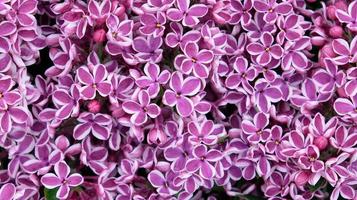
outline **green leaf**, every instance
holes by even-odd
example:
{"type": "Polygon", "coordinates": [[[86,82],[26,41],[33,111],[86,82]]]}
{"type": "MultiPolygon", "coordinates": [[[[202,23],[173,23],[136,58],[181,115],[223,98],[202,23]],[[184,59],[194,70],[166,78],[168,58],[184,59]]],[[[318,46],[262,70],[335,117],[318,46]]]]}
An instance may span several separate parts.
{"type": "Polygon", "coordinates": [[[45,188],[44,191],[45,199],[48,200],[59,200],[56,198],[56,194],[58,190],[58,188],[50,189],[45,188]]]}

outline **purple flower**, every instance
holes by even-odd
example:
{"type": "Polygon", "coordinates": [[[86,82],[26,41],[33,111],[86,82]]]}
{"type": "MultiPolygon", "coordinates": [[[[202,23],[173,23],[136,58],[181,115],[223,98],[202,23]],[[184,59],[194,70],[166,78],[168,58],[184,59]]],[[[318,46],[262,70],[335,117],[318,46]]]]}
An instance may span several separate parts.
{"type": "Polygon", "coordinates": [[[336,16],[340,22],[345,23],[346,23],[348,28],[352,31],[356,31],[357,29],[357,14],[356,16],[357,10],[357,3],[354,1],[349,4],[348,9],[347,11],[341,9],[337,9],[336,12],[336,16]]]}
{"type": "Polygon", "coordinates": [[[172,75],[171,79],[169,84],[171,89],[166,90],[163,96],[163,103],[171,107],[175,106],[176,104],[177,112],[183,117],[185,117],[190,116],[193,111],[193,103],[191,99],[188,97],[196,95],[200,89],[201,85],[201,83],[199,79],[194,77],[188,77],[184,79],[183,78],[182,74],[178,72],[174,72],[172,75]]]}
{"type": "Polygon", "coordinates": [[[157,170],[152,170],[148,175],[148,179],[152,185],[156,188],[158,193],[163,196],[167,196],[175,194],[178,190],[179,188],[173,186],[172,179],[174,178],[174,174],[171,172],[170,171],[165,174],[165,177],[161,172],[157,170]]]}
{"type": "Polygon", "coordinates": [[[311,169],[313,173],[314,172],[318,172],[322,170],[324,170],[324,165],[323,161],[317,159],[320,157],[320,153],[318,148],[317,147],[313,145],[309,145],[306,150],[306,154],[300,157],[298,161],[299,164],[306,169],[311,169]]]}
{"type": "Polygon", "coordinates": [[[232,0],[231,3],[232,8],[233,12],[231,16],[230,23],[233,24],[238,24],[240,21],[242,25],[243,24],[248,24],[250,21],[252,17],[250,12],[248,12],[252,9],[253,5],[253,1],[251,0],[244,0],[244,2],[243,6],[240,0],[232,0]]]}
{"type": "Polygon", "coordinates": [[[142,76],[138,78],[135,82],[140,88],[147,88],[147,91],[150,96],[150,98],[156,98],[160,90],[160,85],[162,85],[166,84],[169,80],[170,76],[170,72],[166,70],[163,70],[160,74],[160,69],[158,65],[151,63],[147,63],[144,68],[144,72],[146,76],[142,76]]]}
{"type": "Polygon", "coordinates": [[[248,38],[252,41],[258,41],[261,37],[261,35],[265,32],[275,32],[276,30],[276,26],[273,24],[266,23],[264,19],[263,20],[264,14],[262,13],[256,13],[254,16],[254,20],[250,20],[247,24],[244,24],[241,26],[245,29],[244,30],[248,31],[247,34],[248,38]]]}
{"type": "Polygon", "coordinates": [[[276,59],[280,59],[281,58],[283,54],[283,50],[280,45],[276,44],[272,44],[274,43],[274,39],[270,32],[264,32],[260,38],[260,42],[255,42],[248,45],[247,46],[247,50],[251,55],[256,56],[256,60],[258,64],[262,65],[266,65],[272,61],[272,58],[276,59]]]}
{"type": "Polygon", "coordinates": [[[38,2],[34,0],[27,0],[23,1],[16,1],[12,6],[14,10],[11,10],[9,14],[9,16],[12,16],[13,20],[18,22],[20,25],[25,26],[31,26],[36,24],[36,20],[33,14],[37,11],[37,6],[38,2]]]}
{"type": "Polygon", "coordinates": [[[250,86],[249,81],[251,81],[256,77],[257,73],[254,67],[249,67],[248,69],[248,60],[242,57],[237,57],[234,63],[233,62],[233,67],[234,71],[228,75],[225,84],[228,88],[232,89],[236,89],[241,84],[246,91],[251,91],[252,93],[253,88],[250,86]]]}
{"type": "Polygon", "coordinates": [[[300,26],[299,24],[300,20],[299,21],[299,16],[294,14],[292,14],[285,17],[279,17],[277,22],[278,28],[279,26],[280,31],[277,36],[277,42],[278,40],[279,44],[283,44],[285,40],[286,39],[292,41],[297,40],[301,38],[304,31],[300,26]]]}
{"type": "Polygon", "coordinates": [[[175,58],[175,66],[181,70],[184,74],[189,74],[192,72],[196,77],[203,78],[207,78],[209,74],[209,69],[206,65],[212,62],[214,55],[212,51],[203,49],[204,50],[199,50],[199,49],[198,45],[192,42],[190,42],[185,45],[184,51],[185,55],[180,55],[175,58]]]}
{"type": "MultiPolygon", "coordinates": [[[[5,37],[1,37],[0,35],[0,72],[6,72],[10,69],[13,62],[12,61],[11,54],[9,53],[10,49],[10,40],[5,37]]],[[[1,31],[1,26],[0,29],[1,31]]]]}
{"type": "Polygon", "coordinates": [[[160,107],[153,103],[150,104],[150,97],[147,91],[143,90],[139,92],[138,98],[138,102],[130,100],[131,101],[125,101],[122,106],[123,106],[123,110],[127,113],[132,115],[130,119],[132,123],[138,126],[142,125],[143,124],[147,121],[147,116],[152,117],[150,118],[155,118],[159,115],[161,111],[160,107]]]}
{"type": "Polygon", "coordinates": [[[188,42],[197,42],[200,40],[201,36],[200,32],[193,30],[189,31],[184,34],[183,33],[183,27],[179,24],[175,22],[170,23],[170,25],[173,32],[168,33],[165,38],[165,42],[169,47],[173,48],[179,45],[182,51],[185,47],[188,42]]]}
{"type": "Polygon", "coordinates": [[[344,98],[338,98],[334,103],[334,108],[337,113],[337,114],[342,115],[349,115],[353,117],[357,116],[357,95],[353,95],[355,96],[350,97],[351,100],[344,98]]]}
{"type": "Polygon", "coordinates": [[[189,159],[186,164],[186,167],[187,171],[191,172],[195,172],[198,170],[201,177],[205,179],[209,179],[215,176],[216,172],[214,166],[210,163],[214,163],[220,160],[223,156],[221,152],[215,149],[206,150],[208,148],[204,145],[197,145],[193,150],[193,154],[194,158],[189,159]]]}
{"type": "Polygon", "coordinates": [[[102,96],[108,96],[111,91],[111,85],[108,80],[107,82],[106,80],[108,75],[107,76],[107,71],[104,65],[98,65],[93,68],[93,73],[90,73],[87,67],[81,67],[77,70],[79,82],[85,85],[80,88],[81,95],[86,99],[94,99],[97,91],[102,96]]]}
{"type": "Polygon", "coordinates": [[[266,114],[262,113],[257,113],[254,117],[254,125],[251,121],[247,120],[243,120],[242,123],[242,129],[244,132],[245,133],[249,135],[247,139],[249,141],[253,143],[257,143],[261,141],[264,142],[269,138],[270,134],[270,130],[264,128],[268,125],[269,121],[268,117],[266,114]]]}
{"type": "Polygon", "coordinates": [[[136,37],[133,41],[132,47],[137,53],[135,54],[139,61],[143,63],[150,62],[157,63],[161,61],[162,59],[162,54],[163,50],[161,49],[160,48],[162,44],[162,38],[160,37],[148,36],[147,38],[143,37],[136,37]]]}
{"type": "Polygon", "coordinates": [[[68,94],[67,90],[61,89],[59,89],[53,92],[52,96],[53,100],[53,102],[60,106],[60,108],[56,113],[56,117],[61,120],[67,119],[71,116],[77,116],[79,112],[79,107],[80,93],[77,85],[73,85],[70,90],[70,94],[68,94]]]}
{"type": "Polygon", "coordinates": [[[192,121],[187,125],[188,127],[188,132],[191,134],[188,139],[189,139],[190,142],[195,145],[200,144],[213,145],[217,143],[218,139],[217,135],[214,134],[216,128],[217,128],[212,120],[207,120],[202,122],[201,123],[201,124],[192,121]]]}
{"type": "Polygon", "coordinates": [[[335,53],[339,55],[332,60],[338,65],[343,65],[349,63],[356,63],[357,61],[357,38],[355,37],[354,36],[353,40],[349,43],[343,39],[336,39],[332,41],[332,47],[335,53]]]}
{"type": "Polygon", "coordinates": [[[94,20],[94,22],[90,22],[92,24],[96,23],[99,24],[104,23],[106,19],[109,15],[111,10],[111,5],[112,5],[110,0],[105,0],[100,2],[100,3],[94,0],[90,0],[88,3],[88,11],[90,15],[90,18],[94,20]]]}
{"type": "Polygon", "coordinates": [[[14,184],[10,183],[5,183],[7,184],[2,185],[0,189],[0,197],[8,200],[13,200],[13,199],[15,196],[16,192],[16,188],[14,184]]]}
{"type": "Polygon", "coordinates": [[[265,80],[261,79],[260,79],[256,81],[255,90],[256,88],[256,90],[254,94],[254,99],[259,110],[265,113],[266,113],[270,110],[272,101],[273,102],[277,102],[281,99],[282,95],[280,90],[277,88],[273,86],[269,86],[269,85],[265,80]]]}
{"type": "Polygon", "coordinates": [[[286,196],[289,192],[289,187],[287,187],[290,181],[290,174],[286,173],[284,177],[282,174],[283,173],[273,172],[269,178],[269,180],[266,188],[265,189],[265,195],[270,197],[274,197],[279,195],[284,196],[286,196]]]}
{"type": "Polygon", "coordinates": [[[354,150],[353,145],[354,147],[357,143],[357,133],[355,132],[351,132],[351,130],[345,129],[347,128],[343,126],[339,126],[335,131],[334,135],[333,136],[329,138],[330,143],[333,147],[337,149],[345,152],[352,153],[354,150]]]}
{"type": "Polygon", "coordinates": [[[95,137],[100,140],[106,140],[108,139],[110,135],[110,131],[112,124],[112,122],[111,117],[105,114],[98,113],[96,114],[86,112],[82,112],[77,119],[80,123],[76,125],[73,131],[73,137],[77,140],[82,140],[87,137],[89,133],[92,133],[94,137],[95,137]]]}
{"type": "Polygon", "coordinates": [[[189,141],[187,135],[185,135],[183,139],[183,140],[182,144],[169,147],[164,150],[164,155],[167,160],[172,161],[171,165],[171,169],[175,172],[179,172],[185,169],[185,166],[188,159],[191,155],[192,149],[193,148],[191,143],[189,141]]]}
{"type": "Polygon", "coordinates": [[[152,14],[146,13],[140,16],[140,22],[144,25],[142,26],[141,26],[139,30],[144,34],[147,35],[151,35],[152,33],[154,37],[161,36],[163,35],[165,28],[166,18],[164,14],[165,13],[159,12],[156,15],[156,16],[152,14]]]}
{"type": "Polygon", "coordinates": [[[192,27],[198,24],[199,23],[199,19],[197,19],[204,16],[207,14],[208,10],[207,6],[203,4],[196,4],[190,7],[189,8],[190,2],[189,0],[178,0],[176,1],[177,5],[177,8],[171,8],[167,10],[167,16],[170,20],[175,21],[181,21],[182,19],[182,24],[185,26],[192,27]]]}
{"type": "Polygon", "coordinates": [[[45,175],[41,178],[41,182],[45,187],[49,189],[53,189],[59,187],[59,188],[56,194],[56,197],[60,199],[65,199],[67,198],[70,191],[70,187],[75,187],[82,184],[83,182],[83,178],[80,174],[76,173],[69,175],[70,173],[70,169],[68,165],[64,162],[59,162],[59,163],[55,165],[54,169],[56,174],[50,173],[49,173],[45,175]]]}
{"type": "Polygon", "coordinates": [[[333,185],[335,185],[336,184],[338,180],[338,176],[345,178],[346,178],[349,176],[349,172],[346,167],[343,166],[343,162],[350,157],[348,153],[342,153],[337,157],[331,158],[326,161],[325,176],[326,180],[327,180],[333,185]]]}
{"type": "Polygon", "coordinates": [[[6,110],[10,107],[16,104],[21,100],[21,96],[18,90],[14,89],[12,89],[15,84],[15,83],[10,76],[4,76],[0,78],[0,110],[6,110]]]}
{"type": "Polygon", "coordinates": [[[264,20],[268,23],[273,24],[275,23],[279,13],[281,15],[286,15],[290,13],[291,12],[293,8],[290,3],[287,2],[277,3],[276,0],[256,0],[258,1],[254,1],[254,7],[257,11],[258,12],[264,13],[264,20]]]}

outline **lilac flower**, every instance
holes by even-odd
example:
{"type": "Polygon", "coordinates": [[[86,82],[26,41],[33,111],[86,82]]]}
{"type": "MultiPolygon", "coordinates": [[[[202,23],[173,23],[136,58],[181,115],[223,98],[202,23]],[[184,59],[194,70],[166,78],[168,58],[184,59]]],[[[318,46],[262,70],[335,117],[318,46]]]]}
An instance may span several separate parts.
{"type": "Polygon", "coordinates": [[[357,143],[357,133],[354,133],[356,132],[349,134],[350,130],[347,130],[346,127],[342,126],[339,126],[335,131],[334,136],[333,136],[329,138],[330,144],[335,148],[342,151],[350,153],[354,151],[353,145],[354,147],[357,143]]]}
{"type": "Polygon", "coordinates": [[[198,170],[201,177],[205,179],[209,179],[215,176],[216,172],[214,167],[213,166],[210,162],[215,162],[219,161],[222,157],[222,153],[220,151],[213,149],[209,150],[208,151],[206,146],[204,145],[197,145],[193,150],[193,152],[194,158],[188,160],[186,164],[186,169],[190,172],[195,172],[198,170]]]}
{"type": "Polygon", "coordinates": [[[322,85],[323,85],[322,90],[324,92],[333,92],[336,86],[341,87],[344,83],[346,79],[346,75],[342,71],[338,71],[337,67],[331,60],[325,59],[326,70],[320,69],[322,70],[319,70],[314,74],[313,79],[318,83],[322,85]]]}
{"type": "Polygon", "coordinates": [[[106,163],[105,162],[108,157],[108,151],[106,148],[102,147],[94,146],[91,142],[90,136],[82,142],[81,149],[80,159],[83,164],[89,167],[92,171],[98,175],[102,174],[106,170],[108,170],[108,164],[106,163]]]}
{"type": "Polygon", "coordinates": [[[53,100],[56,104],[61,106],[61,107],[56,113],[56,117],[61,120],[66,119],[71,116],[77,116],[79,112],[79,104],[80,94],[77,85],[73,85],[70,90],[70,95],[66,90],[62,89],[56,90],[52,95],[53,100]]]}
{"type": "Polygon", "coordinates": [[[280,59],[282,57],[283,53],[283,49],[277,44],[273,44],[274,40],[273,36],[268,32],[264,32],[261,37],[260,39],[260,43],[256,42],[247,45],[247,51],[252,55],[256,56],[257,63],[261,65],[265,65],[271,62],[272,58],[276,59],[280,59]]]}
{"type": "MultiPolygon", "coordinates": [[[[111,1],[107,0],[105,0],[101,2],[100,3],[94,0],[90,0],[88,3],[88,9],[90,16],[91,20],[92,19],[98,24],[104,23],[106,19],[109,15],[111,10],[111,1]]],[[[92,21],[91,24],[94,24],[92,21]]]]}
{"type": "Polygon", "coordinates": [[[169,47],[173,48],[179,45],[182,50],[184,50],[184,48],[188,42],[198,42],[201,37],[200,33],[197,31],[193,30],[189,31],[184,34],[183,33],[183,27],[179,24],[175,22],[170,23],[170,25],[173,32],[168,33],[165,38],[165,42],[169,47]]]}
{"type": "Polygon", "coordinates": [[[141,15],[140,20],[140,21],[143,25],[140,29],[141,33],[146,34],[144,35],[149,35],[153,34],[154,37],[161,36],[162,36],[165,29],[166,18],[164,14],[162,12],[158,12],[156,15],[156,16],[152,14],[145,14],[141,15]]]}
{"type": "MultiPolygon", "coordinates": [[[[7,53],[10,51],[10,41],[5,37],[1,37],[0,35],[0,72],[2,72],[2,73],[7,71],[10,69],[13,62],[12,61],[11,54],[7,53]]],[[[1,26],[0,28],[1,30],[1,26]]]]}
{"type": "Polygon", "coordinates": [[[147,88],[147,91],[151,98],[156,98],[160,90],[160,85],[162,85],[166,84],[169,80],[170,76],[170,72],[166,70],[163,70],[160,74],[160,69],[158,65],[151,63],[147,63],[144,68],[144,71],[146,76],[142,76],[136,80],[136,84],[140,87],[143,88],[147,88]]]}
{"type": "Polygon", "coordinates": [[[342,153],[336,158],[331,158],[326,161],[325,174],[325,178],[333,185],[335,185],[337,183],[338,179],[338,175],[341,177],[346,178],[349,176],[349,172],[348,171],[345,167],[341,165],[347,158],[348,160],[349,154],[347,153],[342,153]]]}
{"type": "Polygon", "coordinates": [[[292,14],[285,17],[279,17],[277,22],[278,28],[279,26],[280,31],[277,36],[277,38],[276,38],[279,43],[282,44],[284,43],[285,39],[292,41],[300,39],[302,36],[303,29],[300,27],[299,22],[299,16],[294,14],[292,14]]]}
{"type": "Polygon", "coordinates": [[[233,62],[233,67],[234,71],[228,75],[226,80],[225,83],[226,86],[231,89],[238,88],[238,87],[241,83],[245,90],[250,91],[253,89],[250,85],[248,81],[251,81],[256,77],[257,73],[254,67],[249,67],[248,69],[248,62],[245,58],[241,57],[237,57],[234,63],[233,62]]]}
{"type": "Polygon", "coordinates": [[[233,12],[230,21],[231,24],[238,24],[240,21],[242,25],[243,24],[248,24],[252,17],[251,18],[251,14],[249,11],[252,9],[253,5],[253,1],[251,0],[245,0],[243,6],[241,2],[241,1],[236,0],[232,0],[231,3],[232,8],[233,12]]]}
{"type": "Polygon", "coordinates": [[[13,12],[8,14],[11,16],[12,16],[13,20],[18,22],[20,25],[25,26],[31,26],[35,24],[36,24],[36,20],[33,14],[34,13],[36,12],[38,2],[33,0],[29,0],[25,1],[17,1],[12,5],[14,10],[12,11],[13,12]]]}
{"type": "Polygon", "coordinates": [[[323,161],[319,160],[318,159],[320,155],[320,153],[317,147],[313,145],[309,145],[306,150],[306,154],[300,157],[298,161],[305,169],[311,169],[313,173],[314,172],[318,172],[322,170],[324,170],[324,165],[323,161]]]}
{"type": "Polygon", "coordinates": [[[270,197],[274,197],[278,195],[285,196],[287,195],[289,191],[289,187],[285,187],[289,184],[290,180],[290,174],[286,174],[284,177],[281,173],[275,172],[273,172],[270,177],[269,180],[269,181],[265,190],[265,195],[270,197]]]}
{"type": "Polygon", "coordinates": [[[181,21],[182,19],[182,24],[185,26],[192,27],[198,24],[199,23],[199,19],[197,19],[206,15],[208,11],[208,8],[203,4],[196,4],[190,7],[190,1],[188,0],[178,0],[176,1],[177,5],[177,8],[171,8],[167,10],[167,16],[170,20],[175,21],[181,21]]]}
{"type": "Polygon", "coordinates": [[[212,145],[216,144],[218,139],[217,135],[214,135],[214,132],[217,127],[215,126],[214,122],[210,120],[206,120],[206,121],[201,122],[201,124],[196,123],[191,121],[187,126],[188,126],[188,132],[191,134],[188,139],[189,139],[190,142],[195,145],[200,144],[212,145]]]}
{"type": "Polygon", "coordinates": [[[265,142],[268,138],[270,135],[270,130],[265,129],[269,122],[268,116],[266,114],[262,113],[257,113],[254,117],[254,125],[251,121],[247,120],[243,120],[242,123],[242,129],[244,132],[245,133],[249,135],[247,139],[251,142],[256,143],[260,142],[261,141],[265,142]]]}
{"type": "Polygon", "coordinates": [[[56,194],[56,197],[60,199],[65,199],[67,198],[70,191],[70,187],[74,187],[82,184],[83,182],[83,178],[80,174],[76,173],[69,175],[70,173],[70,169],[68,165],[64,162],[59,162],[59,163],[55,165],[54,169],[56,174],[50,173],[49,173],[45,175],[41,178],[41,182],[46,188],[51,189],[59,187],[59,188],[56,194]]]}
{"type": "Polygon", "coordinates": [[[106,82],[107,76],[107,71],[104,65],[98,65],[94,67],[93,73],[89,72],[88,68],[84,67],[80,67],[77,71],[79,80],[84,86],[79,89],[81,93],[85,99],[94,99],[97,91],[100,95],[105,97],[106,96],[110,93],[111,89],[111,85],[107,80],[106,82]]]}
{"type": "Polygon", "coordinates": [[[102,140],[106,140],[109,138],[110,134],[111,125],[112,125],[111,117],[107,115],[98,113],[99,114],[87,113],[89,112],[84,112],[79,115],[78,120],[80,123],[76,125],[73,131],[73,137],[77,140],[82,140],[87,137],[89,133],[92,133],[95,138],[102,140]]]}
{"type": "Polygon", "coordinates": [[[54,149],[51,153],[52,148],[48,145],[44,145],[42,146],[36,146],[35,149],[35,155],[37,159],[31,159],[23,163],[23,167],[25,171],[27,171],[31,173],[35,173],[36,172],[41,175],[41,174],[45,174],[49,171],[51,170],[52,166],[56,165],[59,162],[63,160],[63,156],[62,152],[56,149],[54,149]]]}
{"type": "Polygon", "coordinates": [[[286,15],[290,13],[292,11],[292,7],[290,3],[287,2],[277,3],[276,0],[257,0],[259,1],[254,1],[254,7],[258,12],[265,13],[264,15],[264,19],[267,23],[274,24],[278,16],[278,14],[282,15],[286,15]]]}
{"type": "Polygon", "coordinates": [[[269,88],[269,84],[264,80],[260,79],[256,81],[255,90],[256,88],[256,90],[254,94],[255,101],[257,105],[257,106],[261,111],[266,113],[270,110],[271,106],[271,102],[278,102],[281,98],[282,95],[280,90],[277,88],[273,86],[270,86],[269,88]]]}
{"type": "Polygon", "coordinates": [[[18,103],[21,99],[20,93],[16,89],[12,89],[15,84],[15,83],[10,76],[4,76],[0,78],[0,110],[6,110],[10,107],[18,103]]]}
{"type": "Polygon", "coordinates": [[[247,24],[243,24],[242,27],[247,31],[247,36],[253,41],[258,41],[261,37],[264,32],[274,32],[276,31],[276,27],[272,24],[266,23],[264,19],[264,14],[262,13],[257,12],[254,16],[254,20],[250,20],[247,24]]]}
{"type": "Polygon", "coordinates": [[[351,97],[351,100],[344,98],[340,98],[336,99],[335,103],[334,104],[334,108],[337,113],[337,114],[341,115],[345,115],[347,114],[353,117],[357,115],[357,95],[351,97]]]}
{"type": "Polygon", "coordinates": [[[349,43],[343,39],[336,39],[332,41],[332,47],[335,53],[339,55],[332,60],[338,65],[343,65],[347,63],[356,63],[357,61],[357,40],[355,36],[351,42],[351,45],[347,44],[349,43]]]}
{"type": "Polygon", "coordinates": [[[192,150],[192,145],[189,141],[187,135],[185,136],[181,145],[177,145],[170,147],[166,148],[164,151],[164,155],[167,160],[172,161],[171,168],[174,172],[178,172],[184,170],[185,168],[186,163],[191,154],[192,150]]]}
{"type": "Polygon", "coordinates": [[[171,174],[170,171],[164,175],[159,171],[158,170],[154,170],[150,172],[148,176],[148,179],[153,186],[157,188],[158,193],[161,195],[166,196],[175,194],[179,188],[173,186],[172,181],[169,181],[173,179],[174,175],[171,171],[171,174]]]}
{"type": "Polygon", "coordinates": [[[356,31],[357,29],[356,25],[357,19],[357,14],[356,16],[357,8],[357,3],[353,1],[349,4],[348,9],[347,11],[341,9],[337,9],[336,12],[336,16],[340,22],[345,23],[346,23],[348,28],[352,31],[356,31]]]}
{"type": "Polygon", "coordinates": [[[156,63],[160,62],[162,59],[162,54],[163,50],[161,49],[160,48],[162,44],[162,38],[160,37],[148,36],[147,38],[143,37],[136,37],[133,41],[133,42],[132,46],[135,51],[139,53],[135,54],[139,61],[144,63],[147,62],[152,61],[150,62],[156,63]]]}
{"type": "Polygon", "coordinates": [[[174,72],[171,77],[171,79],[169,84],[171,89],[166,90],[163,96],[163,103],[171,107],[176,106],[178,112],[182,117],[186,117],[190,115],[193,111],[193,103],[191,99],[188,97],[195,95],[199,90],[201,86],[201,83],[199,79],[194,77],[188,77],[184,79],[183,78],[182,74],[178,72],[174,72]]]}
{"type": "Polygon", "coordinates": [[[123,103],[123,110],[129,114],[133,114],[132,115],[130,119],[132,123],[138,126],[144,124],[147,120],[147,115],[152,118],[156,118],[160,113],[161,111],[160,107],[153,103],[150,104],[150,97],[147,91],[143,90],[139,92],[138,98],[138,102],[134,101],[127,101],[123,103]]]}
{"type": "Polygon", "coordinates": [[[2,185],[0,189],[0,196],[3,198],[7,198],[5,199],[12,200],[15,196],[16,192],[16,188],[14,184],[10,183],[5,183],[7,184],[2,185]]]}
{"type": "Polygon", "coordinates": [[[203,49],[204,50],[199,50],[199,48],[197,44],[190,42],[185,45],[184,51],[185,55],[180,55],[175,58],[175,65],[185,74],[189,74],[192,72],[196,77],[203,78],[207,78],[209,74],[209,70],[208,66],[205,65],[208,64],[213,60],[214,56],[212,52],[212,51],[207,50],[203,49]]]}

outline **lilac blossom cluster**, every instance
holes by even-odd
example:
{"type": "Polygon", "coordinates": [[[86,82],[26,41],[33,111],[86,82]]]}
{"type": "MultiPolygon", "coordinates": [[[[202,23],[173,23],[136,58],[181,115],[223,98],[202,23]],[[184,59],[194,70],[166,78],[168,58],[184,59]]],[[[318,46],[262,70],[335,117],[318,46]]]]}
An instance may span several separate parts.
{"type": "Polygon", "coordinates": [[[1,0],[0,8],[0,199],[22,199],[120,200],[257,199],[357,199],[357,0],[339,0],[320,1],[312,0],[63,0],[1,0]]]}

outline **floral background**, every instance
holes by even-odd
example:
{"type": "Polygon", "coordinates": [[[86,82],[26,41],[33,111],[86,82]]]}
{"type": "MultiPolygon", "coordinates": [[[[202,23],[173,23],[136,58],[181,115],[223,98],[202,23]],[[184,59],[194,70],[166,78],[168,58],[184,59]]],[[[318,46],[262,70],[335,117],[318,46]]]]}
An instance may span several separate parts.
{"type": "Polygon", "coordinates": [[[0,199],[13,199],[130,200],[267,199],[357,199],[357,0],[339,0],[112,0],[0,0],[0,199]]]}

